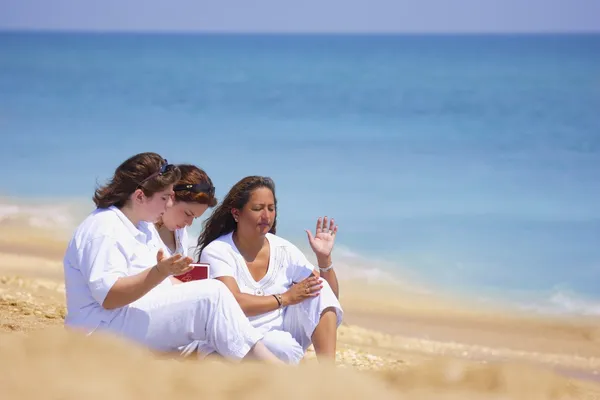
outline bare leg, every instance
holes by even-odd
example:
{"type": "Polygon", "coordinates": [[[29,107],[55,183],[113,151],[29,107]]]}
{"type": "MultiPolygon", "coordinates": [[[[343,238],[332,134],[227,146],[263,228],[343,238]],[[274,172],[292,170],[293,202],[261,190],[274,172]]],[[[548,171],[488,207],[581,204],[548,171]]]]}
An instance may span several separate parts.
{"type": "Polygon", "coordinates": [[[262,340],[260,340],[253,346],[247,355],[244,359],[250,359],[248,358],[254,359],[272,364],[284,365],[285,363],[275,356],[264,344],[262,340]]]}
{"type": "Polygon", "coordinates": [[[335,362],[337,334],[337,317],[335,309],[336,308],[330,307],[325,309],[321,315],[319,323],[315,329],[312,336],[312,342],[319,362],[335,362]]]}
{"type": "MultiPolygon", "coordinates": [[[[268,364],[275,364],[279,365],[284,363],[269,350],[263,342],[263,340],[260,340],[252,347],[243,359],[243,361],[258,361],[265,362],[268,364]]],[[[210,353],[203,357],[203,361],[231,361],[215,351],[210,352],[210,353]]]]}

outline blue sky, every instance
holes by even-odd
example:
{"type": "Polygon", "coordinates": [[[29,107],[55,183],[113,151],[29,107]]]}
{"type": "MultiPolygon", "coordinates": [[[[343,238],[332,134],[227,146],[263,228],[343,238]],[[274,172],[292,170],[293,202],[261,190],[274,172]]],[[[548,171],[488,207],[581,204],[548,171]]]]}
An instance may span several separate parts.
{"type": "Polygon", "coordinates": [[[275,0],[82,0],[0,0],[0,29],[31,29],[147,31],[217,31],[240,32],[551,32],[600,31],[600,0],[354,0],[299,0],[295,1],[275,0]]]}

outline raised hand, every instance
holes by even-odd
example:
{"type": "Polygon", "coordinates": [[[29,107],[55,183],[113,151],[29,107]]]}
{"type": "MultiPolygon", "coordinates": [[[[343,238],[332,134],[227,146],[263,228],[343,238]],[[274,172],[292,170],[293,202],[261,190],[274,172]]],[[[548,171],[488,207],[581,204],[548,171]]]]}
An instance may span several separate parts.
{"type": "Polygon", "coordinates": [[[314,253],[319,257],[328,257],[331,253],[333,249],[335,241],[335,237],[338,230],[338,227],[332,217],[329,221],[327,216],[323,217],[324,218],[319,217],[316,226],[316,232],[314,236],[312,234],[309,230],[306,230],[308,237],[309,243],[314,253]]]}
{"type": "Polygon", "coordinates": [[[189,266],[194,262],[190,257],[184,257],[180,254],[176,254],[170,257],[165,258],[163,249],[159,249],[157,256],[157,263],[156,267],[159,272],[164,275],[168,276],[172,275],[175,276],[181,275],[186,273],[193,269],[193,266],[189,266]]]}

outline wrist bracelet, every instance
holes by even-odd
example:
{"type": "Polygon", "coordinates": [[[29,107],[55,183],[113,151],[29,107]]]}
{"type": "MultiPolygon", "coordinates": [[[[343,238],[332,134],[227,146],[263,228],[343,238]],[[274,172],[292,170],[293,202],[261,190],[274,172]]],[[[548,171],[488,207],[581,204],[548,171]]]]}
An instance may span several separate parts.
{"type": "Polygon", "coordinates": [[[274,294],[273,296],[275,297],[278,303],[278,309],[281,309],[283,306],[283,302],[282,295],[280,294],[274,294]]]}
{"type": "Polygon", "coordinates": [[[319,267],[320,272],[326,272],[332,269],[333,267],[333,262],[331,265],[325,268],[323,268],[319,267]]]}

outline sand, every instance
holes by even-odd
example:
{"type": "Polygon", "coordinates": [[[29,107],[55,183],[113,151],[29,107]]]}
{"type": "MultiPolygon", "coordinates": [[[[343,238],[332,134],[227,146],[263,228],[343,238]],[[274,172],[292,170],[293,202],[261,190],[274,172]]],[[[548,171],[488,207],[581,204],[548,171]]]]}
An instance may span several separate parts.
{"type": "Polygon", "coordinates": [[[65,310],[61,260],[67,238],[54,232],[0,226],[0,370],[0,399],[90,399],[112,397],[116,399],[193,398],[253,399],[258,398],[325,398],[484,399],[600,399],[600,323],[592,318],[551,318],[494,308],[476,308],[467,301],[413,292],[394,286],[341,280],[345,321],[338,333],[338,353],[335,367],[319,366],[311,350],[301,366],[278,368],[252,363],[233,364],[222,362],[166,358],[123,340],[107,336],[83,337],[62,329],[65,310]]]}

